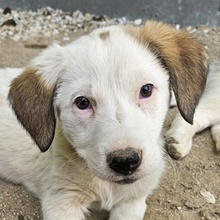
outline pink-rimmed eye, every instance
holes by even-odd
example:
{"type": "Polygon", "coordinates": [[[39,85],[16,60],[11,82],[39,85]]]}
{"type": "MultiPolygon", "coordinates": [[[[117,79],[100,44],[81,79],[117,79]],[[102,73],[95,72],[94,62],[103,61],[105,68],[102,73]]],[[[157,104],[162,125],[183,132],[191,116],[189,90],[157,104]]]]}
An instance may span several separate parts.
{"type": "Polygon", "coordinates": [[[87,98],[83,96],[80,96],[76,98],[74,102],[74,103],[77,107],[78,109],[83,110],[89,109],[92,108],[91,104],[88,98],[87,98]]]}
{"type": "Polygon", "coordinates": [[[151,84],[145,84],[147,85],[143,85],[141,88],[140,93],[140,98],[147,98],[151,96],[153,91],[153,85],[151,84]]]}

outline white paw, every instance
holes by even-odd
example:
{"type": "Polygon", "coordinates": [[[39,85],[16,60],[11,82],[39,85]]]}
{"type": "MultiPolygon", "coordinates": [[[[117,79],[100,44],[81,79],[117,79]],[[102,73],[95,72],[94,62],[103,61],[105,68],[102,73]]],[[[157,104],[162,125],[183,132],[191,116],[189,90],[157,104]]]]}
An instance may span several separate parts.
{"type": "Polygon", "coordinates": [[[211,131],[214,142],[215,142],[216,152],[220,154],[220,126],[219,124],[215,124],[217,125],[211,127],[211,131]]]}
{"type": "Polygon", "coordinates": [[[166,147],[169,154],[172,158],[178,160],[184,157],[189,154],[190,150],[192,146],[192,138],[185,135],[182,135],[178,137],[174,136],[176,135],[169,134],[169,131],[168,131],[165,136],[166,147]]]}
{"type": "Polygon", "coordinates": [[[217,137],[213,137],[215,144],[216,149],[216,153],[220,154],[220,137],[215,138],[217,137]]]}

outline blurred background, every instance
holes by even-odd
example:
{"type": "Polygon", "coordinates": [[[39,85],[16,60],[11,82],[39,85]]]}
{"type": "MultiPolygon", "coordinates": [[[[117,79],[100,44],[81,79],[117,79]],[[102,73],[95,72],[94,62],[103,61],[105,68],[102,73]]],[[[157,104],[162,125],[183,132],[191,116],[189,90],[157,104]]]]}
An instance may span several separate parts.
{"type": "Polygon", "coordinates": [[[35,10],[47,6],[57,9],[63,9],[61,10],[72,12],[78,10],[82,11],[84,13],[88,12],[89,13],[100,15],[107,15],[111,17],[125,17],[128,19],[135,19],[139,18],[145,20],[149,19],[162,20],[170,23],[177,24],[182,26],[189,25],[197,25],[220,26],[220,0],[151,0],[67,0],[63,1],[57,0],[10,0],[12,1],[4,0],[0,0],[0,8],[11,7],[9,8],[15,9],[19,8],[27,10],[35,10]]]}

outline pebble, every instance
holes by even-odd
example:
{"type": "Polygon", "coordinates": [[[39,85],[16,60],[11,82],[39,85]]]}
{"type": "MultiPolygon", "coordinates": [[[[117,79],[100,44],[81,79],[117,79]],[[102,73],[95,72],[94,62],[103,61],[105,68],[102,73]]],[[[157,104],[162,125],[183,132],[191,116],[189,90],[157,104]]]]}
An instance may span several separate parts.
{"type": "Polygon", "coordinates": [[[216,200],[213,194],[210,192],[204,189],[203,188],[200,192],[201,195],[205,198],[207,202],[211,204],[215,204],[216,200]]]}
{"type": "Polygon", "coordinates": [[[183,208],[179,206],[178,205],[177,210],[181,211],[182,209],[183,208]]]}
{"type": "Polygon", "coordinates": [[[64,36],[63,39],[63,41],[69,41],[71,39],[67,36],[64,36]]]}
{"type": "Polygon", "coordinates": [[[203,33],[209,34],[207,33],[209,33],[209,29],[205,29],[204,31],[203,29],[203,33]]]}
{"type": "Polygon", "coordinates": [[[142,19],[137,19],[134,21],[134,25],[138,26],[142,24],[142,19]]]}
{"type": "Polygon", "coordinates": [[[179,24],[176,24],[176,28],[178,31],[181,27],[179,24]]]}
{"type": "Polygon", "coordinates": [[[197,31],[196,30],[194,27],[190,26],[189,25],[186,29],[189,33],[193,33],[197,31]]]}

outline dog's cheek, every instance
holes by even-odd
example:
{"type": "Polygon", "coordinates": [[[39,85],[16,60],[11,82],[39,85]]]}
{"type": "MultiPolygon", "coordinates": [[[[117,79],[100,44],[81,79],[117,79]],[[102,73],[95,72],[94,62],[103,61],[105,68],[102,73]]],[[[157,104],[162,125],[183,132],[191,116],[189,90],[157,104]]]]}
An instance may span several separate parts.
{"type": "Polygon", "coordinates": [[[143,135],[142,133],[143,138],[141,142],[140,143],[141,148],[142,146],[143,155],[142,159],[142,163],[140,167],[140,175],[146,176],[151,175],[158,170],[163,170],[164,164],[164,152],[163,148],[164,144],[161,133],[161,123],[153,120],[153,121],[150,126],[146,128],[147,132],[145,131],[143,135]]]}
{"type": "Polygon", "coordinates": [[[91,132],[92,121],[89,124],[88,119],[81,120],[83,119],[73,112],[72,106],[70,107],[66,107],[57,105],[56,110],[57,108],[57,114],[59,114],[58,118],[58,122],[60,125],[64,134],[64,135],[73,148],[75,148],[80,155],[80,156],[84,157],[87,153],[88,149],[91,149],[88,147],[91,143],[90,137],[92,137],[91,132]]]}

